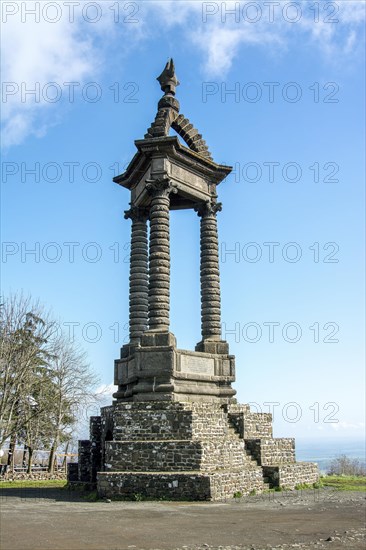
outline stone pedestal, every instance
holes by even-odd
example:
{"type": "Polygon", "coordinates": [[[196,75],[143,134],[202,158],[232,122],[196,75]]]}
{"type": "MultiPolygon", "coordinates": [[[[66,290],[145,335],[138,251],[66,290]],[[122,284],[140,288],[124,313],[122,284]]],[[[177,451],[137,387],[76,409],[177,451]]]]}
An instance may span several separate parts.
{"type": "MultiPolygon", "coordinates": [[[[196,352],[177,349],[175,336],[170,333],[157,333],[148,331],[141,337],[141,346],[137,348],[129,346],[122,348],[120,359],[115,361],[115,383],[119,389],[113,396],[124,401],[194,401],[218,402],[227,403],[231,401],[236,392],[230,385],[235,379],[235,357],[226,353],[214,353],[196,352]]],[[[224,345],[221,351],[228,351],[224,345]]]]}
{"type": "MultiPolygon", "coordinates": [[[[270,415],[252,414],[248,406],[213,403],[199,403],[155,401],[155,402],[116,403],[113,410],[113,440],[104,443],[105,453],[104,471],[98,473],[98,492],[100,496],[111,498],[136,498],[140,496],[148,498],[164,498],[174,500],[221,500],[231,498],[236,494],[248,494],[253,491],[259,492],[278,486],[292,488],[301,480],[311,483],[318,481],[317,465],[295,462],[293,439],[274,439],[270,436],[270,415]]],[[[110,411],[108,407],[104,423],[111,422],[110,411]]]]}

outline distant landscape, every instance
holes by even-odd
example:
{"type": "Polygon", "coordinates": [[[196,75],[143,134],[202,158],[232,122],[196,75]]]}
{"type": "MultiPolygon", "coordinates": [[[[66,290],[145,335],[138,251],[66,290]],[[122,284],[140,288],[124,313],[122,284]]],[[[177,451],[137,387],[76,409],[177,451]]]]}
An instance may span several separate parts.
{"type": "Polygon", "coordinates": [[[366,458],[365,441],[361,439],[356,440],[350,439],[346,439],[342,441],[338,440],[315,440],[296,438],[296,456],[298,461],[313,461],[318,463],[321,472],[325,473],[331,460],[337,456],[342,455],[346,455],[352,459],[358,459],[366,465],[366,458]]]}

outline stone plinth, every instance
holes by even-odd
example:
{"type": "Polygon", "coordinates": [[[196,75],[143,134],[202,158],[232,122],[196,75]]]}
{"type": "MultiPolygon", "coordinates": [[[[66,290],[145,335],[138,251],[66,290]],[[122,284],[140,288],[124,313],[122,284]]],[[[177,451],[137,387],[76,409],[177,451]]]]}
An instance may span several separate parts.
{"type": "Polygon", "coordinates": [[[104,449],[104,471],[98,473],[98,492],[101,496],[135,498],[137,494],[149,498],[163,498],[197,500],[219,500],[231,498],[237,493],[248,494],[252,491],[261,492],[280,483],[295,484],[316,481],[316,465],[295,463],[293,439],[256,438],[262,429],[267,435],[269,415],[256,414],[255,427],[249,406],[214,402],[152,402],[118,402],[114,405],[112,416],[110,406],[102,411],[102,425],[108,426],[113,435],[112,440],[102,442],[104,449]],[[236,422],[240,416],[243,424],[236,422]],[[248,428],[244,428],[248,418],[248,428]]]}

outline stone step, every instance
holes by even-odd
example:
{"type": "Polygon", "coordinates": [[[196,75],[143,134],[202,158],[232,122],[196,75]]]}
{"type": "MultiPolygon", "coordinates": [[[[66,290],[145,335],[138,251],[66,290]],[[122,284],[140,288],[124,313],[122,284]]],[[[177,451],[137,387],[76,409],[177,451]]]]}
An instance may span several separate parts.
{"type": "Polygon", "coordinates": [[[269,488],[257,474],[249,474],[235,469],[231,470],[223,469],[212,473],[202,471],[176,472],[170,473],[158,471],[133,473],[124,471],[112,472],[98,472],[98,494],[102,497],[129,496],[143,495],[149,498],[168,497],[172,500],[224,500],[234,497],[237,492],[248,495],[253,491],[260,492],[269,488]]]}

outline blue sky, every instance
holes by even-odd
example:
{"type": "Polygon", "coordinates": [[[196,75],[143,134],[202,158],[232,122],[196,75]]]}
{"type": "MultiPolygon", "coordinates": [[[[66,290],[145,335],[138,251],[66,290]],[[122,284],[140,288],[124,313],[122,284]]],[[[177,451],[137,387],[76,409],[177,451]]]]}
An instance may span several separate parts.
{"type": "MultiPolygon", "coordinates": [[[[328,438],[362,437],[364,430],[364,236],[364,2],[184,2],[104,2],[75,3],[73,10],[61,0],[44,10],[45,2],[2,2],[3,99],[2,172],[2,236],[1,281],[3,294],[22,291],[40,299],[83,345],[103,384],[112,383],[114,361],[127,337],[128,303],[128,250],[130,222],[123,220],[123,211],[128,208],[129,193],[111,182],[114,175],[123,171],[135,152],[134,139],[141,139],[154,118],[161,93],[156,79],[170,55],[174,58],[180,85],[176,91],[183,112],[202,133],[216,161],[234,166],[234,172],[218,188],[223,210],[219,215],[223,331],[236,358],[238,398],[265,412],[274,407],[276,435],[328,438]]],[[[199,298],[199,220],[193,211],[171,213],[172,287],[171,327],[181,348],[192,349],[200,337],[199,298]]]]}

